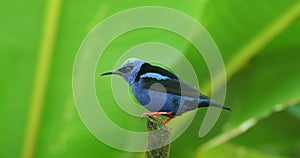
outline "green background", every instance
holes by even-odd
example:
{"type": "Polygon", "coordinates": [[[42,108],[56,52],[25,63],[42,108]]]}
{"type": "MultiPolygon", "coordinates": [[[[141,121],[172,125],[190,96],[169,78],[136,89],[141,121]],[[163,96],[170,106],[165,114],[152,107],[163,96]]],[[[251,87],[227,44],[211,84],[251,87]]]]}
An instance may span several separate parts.
{"type": "MultiPolygon", "coordinates": [[[[184,134],[171,144],[170,157],[300,157],[300,106],[296,104],[300,103],[300,39],[300,0],[267,0],[263,1],[259,0],[246,1],[238,0],[187,0],[183,1],[159,0],[148,1],[134,0],[127,1],[107,0],[92,0],[86,1],[72,0],[50,0],[46,1],[28,0],[22,1],[13,0],[0,2],[1,29],[0,40],[0,85],[1,89],[0,94],[0,158],[19,157],[143,157],[145,153],[130,153],[114,149],[102,143],[92,136],[81,121],[75,107],[72,94],[72,71],[74,59],[82,41],[90,30],[98,23],[107,17],[125,9],[142,6],[160,6],[172,8],[185,13],[199,21],[209,32],[217,44],[222,54],[226,67],[228,81],[226,99],[226,104],[232,108],[232,112],[223,112],[216,125],[210,133],[202,139],[198,137],[199,126],[206,110],[198,110],[197,115],[192,124],[184,134]]],[[[209,94],[210,76],[204,61],[191,44],[174,34],[162,30],[148,29],[133,31],[122,36],[112,43],[105,54],[102,67],[98,71],[111,69],[113,64],[123,52],[135,45],[145,42],[161,42],[172,46],[181,51],[191,62],[197,73],[200,87],[204,87],[203,92],[209,94]]],[[[114,105],[106,111],[112,119],[123,128],[132,129],[144,129],[139,118],[131,117],[118,109],[110,92],[109,77],[95,81],[97,86],[103,84],[107,94],[105,104],[114,105]]]]}

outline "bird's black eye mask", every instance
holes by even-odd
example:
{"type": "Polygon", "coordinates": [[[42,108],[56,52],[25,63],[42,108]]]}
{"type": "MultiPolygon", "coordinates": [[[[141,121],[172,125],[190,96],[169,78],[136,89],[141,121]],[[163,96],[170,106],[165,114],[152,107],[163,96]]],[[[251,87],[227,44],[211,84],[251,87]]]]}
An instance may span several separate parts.
{"type": "Polygon", "coordinates": [[[119,69],[117,70],[122,73],[126,73],[130,72],[133,68],[133,66],[125,66],[127,67],[123,67],[119,69]]]}

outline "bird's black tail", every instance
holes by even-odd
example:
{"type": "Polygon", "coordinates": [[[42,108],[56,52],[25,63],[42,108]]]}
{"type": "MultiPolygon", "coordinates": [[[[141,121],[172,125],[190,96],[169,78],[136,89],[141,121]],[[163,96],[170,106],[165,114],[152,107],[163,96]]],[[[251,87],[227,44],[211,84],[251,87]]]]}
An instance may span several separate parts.
{"type": "Polygon", "coordinates": [[[211,106],[220,108],[231,111],[232,110],[228,107],[209,98],[207,97],[202,97],[198,100],[200,100],[198,106],[198,108],[203,107],[207,107],[211,106]]]}

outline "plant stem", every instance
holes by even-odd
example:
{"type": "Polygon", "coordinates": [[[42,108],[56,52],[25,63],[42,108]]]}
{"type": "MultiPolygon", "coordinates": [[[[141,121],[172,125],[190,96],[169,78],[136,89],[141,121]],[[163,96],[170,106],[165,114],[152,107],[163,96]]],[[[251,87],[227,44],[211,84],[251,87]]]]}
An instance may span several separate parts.
{"type": "Polygon", "coordinates": [[[150,117],[148,117],[147,122],[148,137],[147,148],[146,155],[145,153],[145,158],[168,158],[169,154],[169,150],[170,146],[169,144],[170,142],[171,128],[166,126],[160,122],[159,122],[154,119],[150,117]]]}

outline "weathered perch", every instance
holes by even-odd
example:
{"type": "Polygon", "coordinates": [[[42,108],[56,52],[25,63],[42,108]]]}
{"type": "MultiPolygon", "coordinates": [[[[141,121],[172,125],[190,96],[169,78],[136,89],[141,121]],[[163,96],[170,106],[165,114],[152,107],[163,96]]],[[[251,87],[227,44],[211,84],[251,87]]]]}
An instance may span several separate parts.
{"type": "Polygon", "coordinates": [[[147,127],[148,133],[147,152],[146,150],[145,158],[168,158],[170,145],[169,147],[171,131],[171,129],[160,122],[151,117],[147,117],[147,127]]]}

